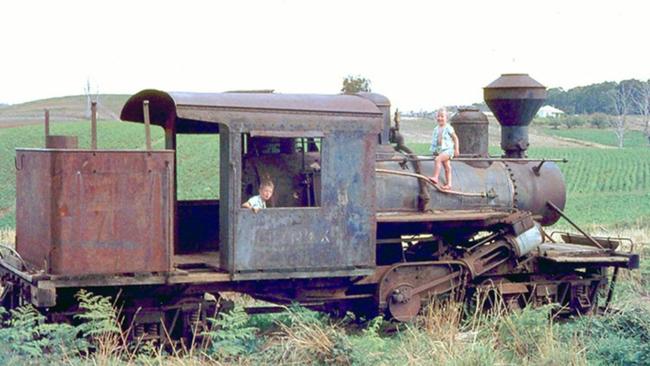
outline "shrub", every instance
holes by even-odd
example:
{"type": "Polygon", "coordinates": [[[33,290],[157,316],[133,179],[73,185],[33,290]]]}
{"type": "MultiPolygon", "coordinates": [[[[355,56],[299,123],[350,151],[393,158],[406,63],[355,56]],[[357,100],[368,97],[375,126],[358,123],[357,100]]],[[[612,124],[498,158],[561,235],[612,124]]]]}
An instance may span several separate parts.
{"type": "Polygon", "coordinates": [[[585,125],[587,121],[586,117],[585,117],[581,115],[565,115],[561,117],[562,124],[563,123],[568,129],[585,125]]]}
{"type": "Polygon", "coordinates": [[[589,122],[591,126],[596,128],[601,129],[608,127],[610,123],[609,121],[610,117],[607,115],[603,113],[594,113],[590,115],[589,116],[589,122]]]}
{"type": "Polygon", "coordinates": [[[351,360],[354,365],[375,365],[387,362],[390,357],[390,349],[394,347],[389,347],[390,340],[380,336],[380,330],[384,319],[380,316],[369,321],[366,329],[362,330],[361,334],[350,336],[351,350],[352,348],[351,360]]]}
{"type": "Polygon", "coordinates": [[[328,318],[322,315],[298,306],[291,306],[282,318],[277,320],[278,331],[269,336],[265,345],[263,354],[258,356],[264,360],[257,359],[257,363],[302,364],[350,364],[353,350],[346,334],[339,323],[328,323],[328,318]]]}
{"type": "MultiPolygon", "coordinates": [[[[65,357],[69,357],[81,354],[87,350],[87,345],[84,340],[78,338],[79,330],[68,324],[51,324],[45,323],[45,317],[30,305],[11,310],[9,318],[0,329],[0,364],[11,364],[24,363],[25,359],[36,359],[43,360],[47,359],[53,363],[65,357]]],[[[7,315],[6,309],[0,308],[1,315],[7,315]]]]}
{"type": "Polygon", "coordinates": [[[77,319],[81,320],[81,323],[78,327],[79,331],[85,336],[90,339],[98,339],[104,337],[112,337],[121,334],[121,330],[117,318],[117,314],[109,297],[97,295],[82,289],[75,296],[79,303],[79,307],[84,311],[74,316],[77,319]]]}
{"type": "Polygon", "coordinates": [[[571,323],[564,324],[561,328],[563,338],[578,337],[584,344],[590,364],[605,365],[650,365],[650,308],[647,304],[636,302],[630,302],[624,305],[623,309],[600,316],[593,316],[580,318],[571,323]]]}
{"type": "Polygon", "coordinates": [[[216,318],[208,318],[210,325],[210,329],[202,335],[209,337],[209,346],[207,354],[218,359],[226,359],[248,353],[255,349],[256,334],[257,328],[253,327],[249,325],[249,317],[242,306],[236,305],[232,311],[219,313],[216,318]]]}
{"type": "Polygon", "coordinates": [[[554,129],[558,129],[559,127],[562,123],[562,117],[553,117],[549,118],[549,126],[550,124],[553,128],[554,129]]]}

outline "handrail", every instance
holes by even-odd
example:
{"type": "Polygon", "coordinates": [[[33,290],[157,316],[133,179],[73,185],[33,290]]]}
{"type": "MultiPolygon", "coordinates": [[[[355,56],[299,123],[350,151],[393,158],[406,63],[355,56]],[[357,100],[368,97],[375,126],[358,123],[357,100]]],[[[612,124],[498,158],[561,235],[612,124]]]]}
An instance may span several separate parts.
{"type": "Polygon", "coordinates": [[[425,181],[429,184],[436,188],[439,192],[448,194],[464,196],[473,197],[490,197],[488,193],[484,192],[476,193],[472,193],[464,192],[449,190],[442,189],[438,184],[434,184],[429,178],[423,175],[414,173],[406,172],[402,172],[393,170],[377,168],[374,170],[379,173],[391,174],[395,175],[406,176],[417,178],[425,181]]]}

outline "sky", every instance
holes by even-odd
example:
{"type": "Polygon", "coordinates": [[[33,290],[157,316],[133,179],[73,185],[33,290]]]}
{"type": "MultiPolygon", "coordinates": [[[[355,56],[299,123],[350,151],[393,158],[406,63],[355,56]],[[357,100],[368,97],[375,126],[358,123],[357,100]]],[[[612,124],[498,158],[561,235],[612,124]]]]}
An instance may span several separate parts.
{"type": "Polygon", "coordinates": [[[372,90],[388,97],[394,106],[404,110],[432,109],[438,106],[467,104],[482,101],[482,88],[504,73],[525,72],[546,86],[569,88],[603,81],[650,78],[650,44],[647,40],[650,3],[645,1],[555,1],[479,1],[460,0],[448,1],[319,1],[191,1],[32,1],[4,1],[0,8],[0,103],[19,103],[48,97],[83,94],[87,79],[98,92],[132,94],[142,89],[155,88],[170,91],[212,92],[247,89],[272,89],[284,93],[338,93],[345,75],[360,75],[371,80],[372,90]]]}

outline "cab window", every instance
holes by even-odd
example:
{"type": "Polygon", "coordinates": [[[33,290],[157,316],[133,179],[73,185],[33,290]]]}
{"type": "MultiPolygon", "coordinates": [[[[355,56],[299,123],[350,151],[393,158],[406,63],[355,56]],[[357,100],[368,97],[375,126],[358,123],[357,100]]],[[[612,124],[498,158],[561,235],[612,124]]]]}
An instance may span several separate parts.
{"type": "Polygon", "coordinates": [[[322,136],[300,136],[282,137],[263,134],[245,133],[242,137],[242,205],[246,208],[255,208],[320,207],[321,191],[322,136]],[[273,191],[270,196],[269,190],[273,191]]]}

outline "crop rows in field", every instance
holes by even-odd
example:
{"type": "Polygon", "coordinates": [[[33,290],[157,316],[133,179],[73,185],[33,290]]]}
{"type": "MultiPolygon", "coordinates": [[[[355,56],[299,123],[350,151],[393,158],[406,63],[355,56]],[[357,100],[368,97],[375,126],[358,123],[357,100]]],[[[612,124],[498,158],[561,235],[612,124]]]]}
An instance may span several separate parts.
{"type": "Polygon", "coordinates": [[[539,148],[541,149],[531,149],[529,156],[534,157],[565,158],[570,161],[561,167],[568,183],[568,191],[574,193],[597,193],[620,192],[650,192],[650,149],[641,148],[629,149],[614,149],[580,148],[559,149],[539,148]]]}
{"type": "MultiPolygon", "coordinates": [[[[565,211],[573,219],[580,224],[594,226],[609,226],[650,225],[650,149],[642,148],[618,149],[583,148],[531,148],[528,155],[532,158],[566,158],[569,163],[558,163],[564,175],[567,186],[567,201],[565,211]]],[[[428,144],[410,144],[417,154],[428,154],[428,144]]],[[[497,149],[491,149],[491,154],[497,155],[501,152],[497,149]]]]}
{"type": "Polygon", "coordinates": [[[587,148],[553,149],[531,149],[531,157],[567,158],[569,162],[560,166],[567,183],[567,212],[577,218],[583,223],[601,226],[618,225],[648,225],[650,221],[650,148],[609,149],[587,148]]]}

